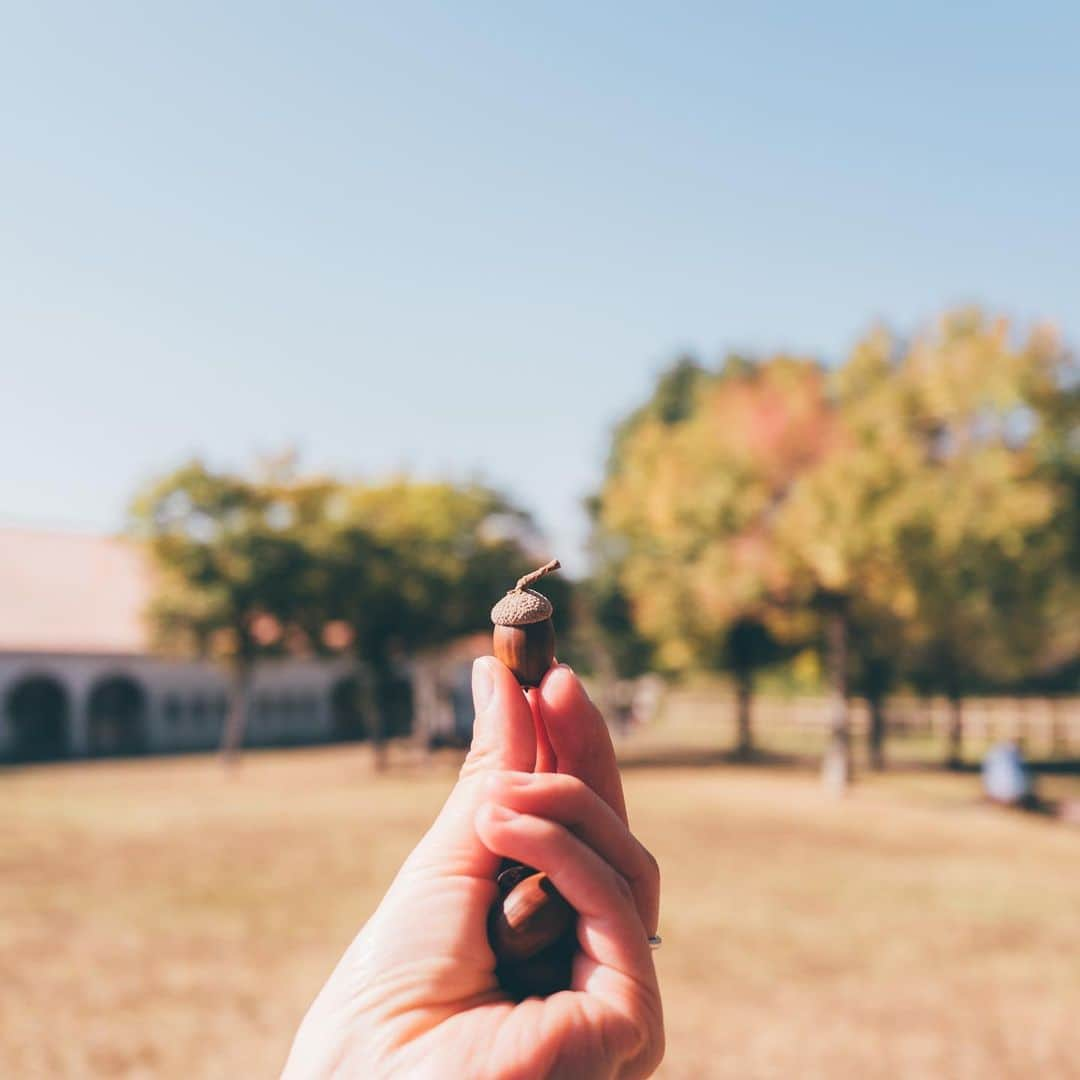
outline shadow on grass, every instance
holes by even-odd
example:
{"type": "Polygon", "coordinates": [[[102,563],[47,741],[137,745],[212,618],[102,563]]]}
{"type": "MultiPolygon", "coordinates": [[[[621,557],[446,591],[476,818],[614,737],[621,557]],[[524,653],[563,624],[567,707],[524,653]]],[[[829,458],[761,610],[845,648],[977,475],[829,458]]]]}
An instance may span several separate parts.
{"type": "MultiPolygon", "coordinates": [[[[815,769],[821,765],[821,751],[786,751],[756,750],[749,754],[741,754],[734,750],[681,747],[654,747],[635,749],[632,744],[617,748],[620,769],[705,767],[718,766],[746,766],[796,770],[815,769]]],[[[980,761],[966,761],[951,765],[939,760],[908,759],[887,761],[883,769],[874,769],[857,755],[855,764],[858,771],[868,773],[937,773],[948,772],[977,775],[982,767],[980,761]]],[[[1030,761],[1026,765],[1033,773],[1051,775],[1080,775],[1080,758],[1030,761]]]]}
{"type": "MultiPolygon", "coordinates": [[[[1070,758],[1068,759],[1046,759],[1024,760],[1025,767],[1036,774],[1071,776],[1080,774],[1080,758],[1070,758]]],[[[972,774],[979,773],[982,767],[981,761],[964,761],[959,763],[914,762],[915,766],[922,769],[945,769],[952,772],[972,774]]]]}
{"type": "Polygon", "coordinates": [[[1035,772],[1053,775],[1080,775],[1080,758],[1075,759],[1057,759],[1049,761],[1037,761],[1029,763],[1029,767],[1035,772]]]}
{"type": "Polygon", "coordinates": [[[729,750],[694,749],[674,747],[636,750],[621,750],[618,757],[620,769],[705,767],[714,766],[739,766],[772,767],[787,769],[802,769],[816,767],[819,759],[813,755],[775,752],[762,750],[744,754],[729,750]]]}

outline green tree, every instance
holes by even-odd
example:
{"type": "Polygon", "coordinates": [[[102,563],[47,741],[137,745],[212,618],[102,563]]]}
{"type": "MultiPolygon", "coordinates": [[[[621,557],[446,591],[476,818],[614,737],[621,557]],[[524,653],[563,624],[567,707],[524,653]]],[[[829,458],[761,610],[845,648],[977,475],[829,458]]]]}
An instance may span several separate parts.
{"type": "MultiPolygon", "coordinates": [[[[536,558],[526,553],[538,543],[530,518],[499,494],[483,486],[418,481],[400,478],[381,484],[342,484],[320,492],[325,506],[304,525],[304,542],[314,556],[314,575],[306,594],[314,599],[305,617],[312,640],[327,623],[348,626],[348,647],[355,662],[363,714],[367,715],[378,768],[385,763],[384,743],[397,673],[418,650],[442,644],[467,633],[490,629],[490,608],[536,558]]],[[[561,625],[568,614],[568,585],[554,578],[549,588],[561,625]]]]}
{"type": "Polygon", "coordinates": [[[227,472],[214,471],[196,459],[148,485],[133,501],[130,517],[132,532],[147,543],[155,568],[156,592],[149,614],[158,643],[166,648],[211,658],[224,665],[231,675],[230,702],[221,745],[227,759],[237,754],[243,742],[253,664],[259,656],[280,653],[286,646],[288,626],[294,621],[300,581],[309,568],[307,550],[289,533],[287,521],[270,487],[227,472]]]}
{"type": "Polygon", "coordinates": [[[1033,672],[1067,632],[1076,598],[1076,479],[1078,472],[1076,383],[1074,362],[1050,331],[1040,327],[1019,341],[1007,322],[966,309],[948,314],[910,346],[900,370],[900,400],[913,442],[922,450],[922,468],[917,483],[908,484],[900,518],[896,555],[913,587],[911,670],[917,683],[944,692],[952,704],[948,759],[954,765],[962,759],[963,697],[980,684],[1018,680],[1033,672]]]}
{"type": "MultiPolygon", "coordinates": [[[[480,486],[395,480],[381,484],[343,484],[331,478],[297,475],[293,461],[281,459],[255,479],[211,470],[197,460],[149,485],[132,504],[132,529],[147,541],[157,567],[157,591],[150,614],[162,645],[212,657],[227,666],[232,676],[231,704],[222,742],[228,756],[241,747],[253,664],[257,658],[292,651],[312,653],[347,650],[356,664],[361,711],[367,718],[379,766],[385,761],[384,740],[403,669],[417,651],[490,626],[490,607],[535,559],[536,532],[528,516],[492,490],[480,486]]],[[[563,627],[570,610],[568,583],[555,578],[548,587],[563,627]]]]}
{"type": "MultiPolygon", "coordinates": [[[[1015,345],[1005,322],[968,311],[951,313],[903,349],[880,329],[865,338],[835,376],[838,434],[829,454],[800,477],[782,511],[778,532],[793,591],[824,617],[835,718],[824,770],[832,786],[843,787],[850,770],[847,703],[850,669],[855,668],[875,710],[891,679],[902,673],[919,685],[944,691],[953,704],[949,760],[959,760],[962,734],[962,698],[983,679],[1020,677],[1037,659],[1055,630],[1051,604],[1066,580],[1067,531],[1059,523],[1067,512],[1069,487],[1045,463],[1061,461],[1062,434],[1052,435],[1041,416],[1057,408],[1064,385],[1061,350],[1047,347],[1041,335],[1015,345]]],[[[871,749],[880,761],[882,721],[876,714],[871,749]]]]}

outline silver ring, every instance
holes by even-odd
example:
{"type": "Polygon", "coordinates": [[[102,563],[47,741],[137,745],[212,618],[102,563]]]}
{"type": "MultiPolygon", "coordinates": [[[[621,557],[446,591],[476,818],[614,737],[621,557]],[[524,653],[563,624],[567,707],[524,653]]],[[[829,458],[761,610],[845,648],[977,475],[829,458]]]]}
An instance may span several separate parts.
{"type": "Polygon", "coordinates": [[[661,936],[657,934],[658,935],[652,935],[648,937],[648,944],[651,950],[659,949],[662,944],[662,940],[661,936]]]}

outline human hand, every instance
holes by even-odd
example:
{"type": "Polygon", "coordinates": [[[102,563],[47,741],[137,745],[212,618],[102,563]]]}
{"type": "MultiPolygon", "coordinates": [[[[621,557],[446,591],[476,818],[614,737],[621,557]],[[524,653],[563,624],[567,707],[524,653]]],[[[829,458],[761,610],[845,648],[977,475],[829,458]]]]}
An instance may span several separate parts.
{"type": "Polygon", "coordinates": [[[378,908],[354,940],[302,1022],[285,1069],[285,1079],[391,1076],[532,1079],[551,1077],[632,1079],[650,1075],[663,1056],[664,1038],[660,997],[648,936],[657,930],[660,876],[654,859],[629,832],[620,778],[606,725],[570,668],[554,667],[536,692],[559,772],[535,774],[536,736],[528,702],[510,671],[492,657],[483,657],[473,667],[473,689],[476,714],[473,743],[457,783],[434,824],[407,859],[378,908]],[[486,930],[489,909],[497,899],[496,875],[503,856],[544,871],[579,915],[570,990],[516,1003],[500,989],[486,930]]]}

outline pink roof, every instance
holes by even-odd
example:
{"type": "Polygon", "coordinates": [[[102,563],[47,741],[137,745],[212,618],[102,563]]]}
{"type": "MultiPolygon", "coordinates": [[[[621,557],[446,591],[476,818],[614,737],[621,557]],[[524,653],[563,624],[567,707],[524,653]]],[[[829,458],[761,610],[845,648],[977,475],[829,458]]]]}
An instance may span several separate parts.
{"type": "Polygon", "coordinates": [[[142,616],[151,595],[150,569],[146,558],[135,544],[121,538],[29,529],[0,528],[0,652],[141,653],[149,650],[149,635],[142,616]]]}

